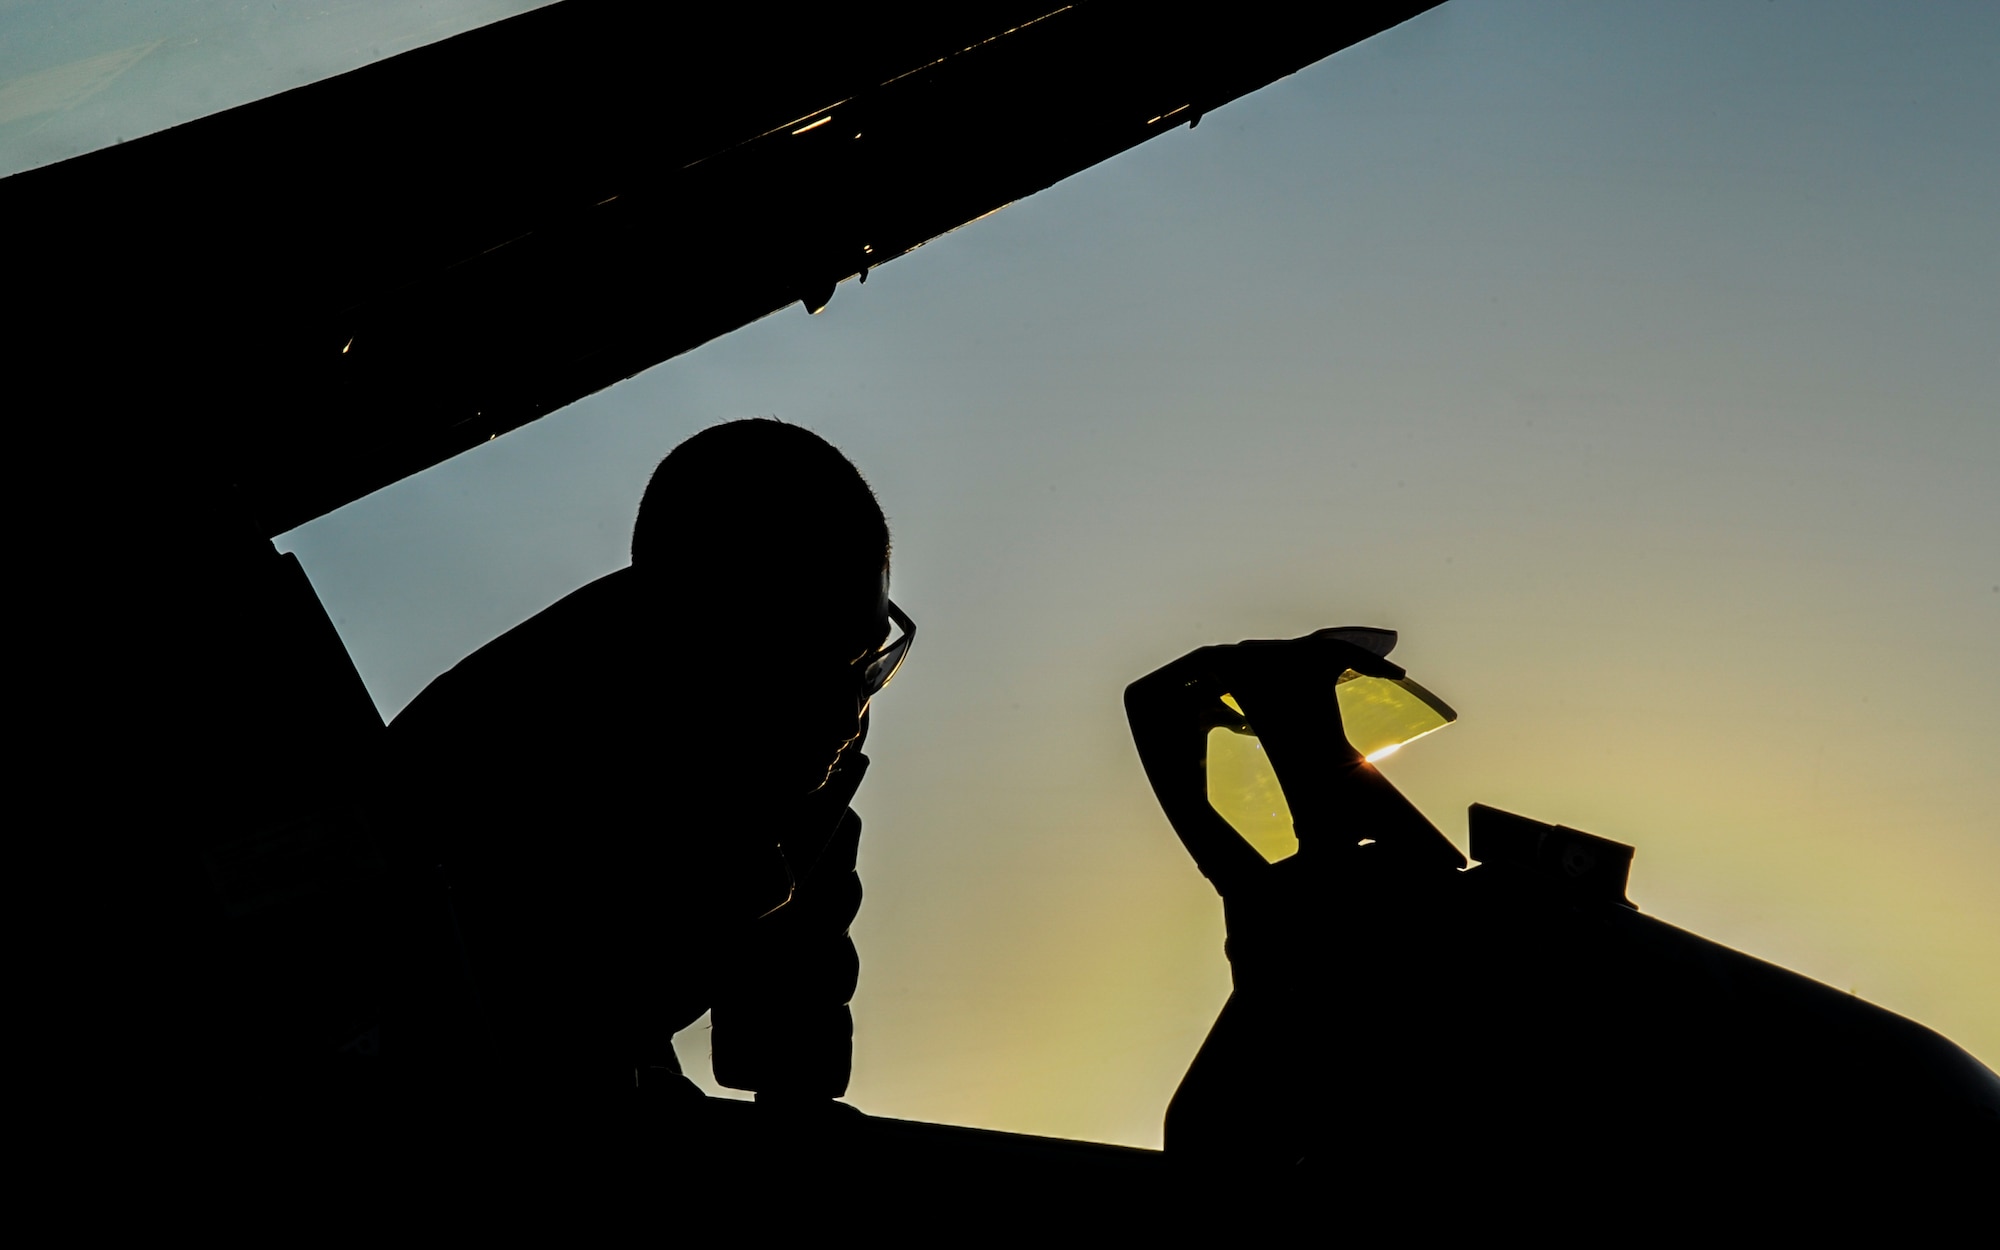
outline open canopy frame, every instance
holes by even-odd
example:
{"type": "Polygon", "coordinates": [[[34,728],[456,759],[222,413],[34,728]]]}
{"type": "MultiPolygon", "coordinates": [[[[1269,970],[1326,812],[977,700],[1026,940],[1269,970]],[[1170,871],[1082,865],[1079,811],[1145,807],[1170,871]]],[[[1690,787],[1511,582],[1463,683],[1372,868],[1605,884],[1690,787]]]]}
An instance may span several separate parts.
{"type": "Polygon", "coordinates": [[[274,535],[791,303],[823,304],[837,283],[1434,6],[1432,1],[1295,6],[1258,1],[1167,10],[1126,0],[984,0],[950,5],[668,6],[568,0],[278,96],[0,182],[0,216],[36,245],[15,290],[47,338],[23,358],[54,387],[74,391],[106,368],[145,363],[147,399],[85,414],[99,445],[200,447],[196,462],[230,482],[264,534],[274,535]]]}

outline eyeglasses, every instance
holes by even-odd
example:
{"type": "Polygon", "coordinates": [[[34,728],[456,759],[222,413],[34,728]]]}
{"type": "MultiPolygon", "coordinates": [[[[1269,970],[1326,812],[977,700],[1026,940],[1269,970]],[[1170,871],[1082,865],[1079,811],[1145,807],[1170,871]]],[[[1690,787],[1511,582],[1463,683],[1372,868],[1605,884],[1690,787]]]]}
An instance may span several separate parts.
{"type": "Polygon", "coordinates": [[[860,694],[863,699],[870,699],[891,681],[907,657],[915,634],[915,623],[892,600],[886,602],[889,619],[900,631],[899,635],[886,642],[873,654],[861,657],[854,662],[860,673],[860,694]]]}

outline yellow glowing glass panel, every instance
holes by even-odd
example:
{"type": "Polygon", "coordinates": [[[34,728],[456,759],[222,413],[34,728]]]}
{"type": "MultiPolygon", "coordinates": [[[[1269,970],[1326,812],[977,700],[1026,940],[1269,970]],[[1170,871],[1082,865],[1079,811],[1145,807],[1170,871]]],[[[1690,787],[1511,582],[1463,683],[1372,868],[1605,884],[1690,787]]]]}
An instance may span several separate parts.
{"type": "Polygon", "coordinates": [[[1269,862],[1276,862],[1297,853],[1299,843],[1293,828],[1290,808],[1258,737],[1249,733],[1220,726],[1209,731],[1207,750],[1207,795],[1210,806],[1269,862]]]}
{"type": "MultiPolygon", "coordinates": [[[[1261,743],[1247,721],[1209,731],[1206,760],[1208,802],[1266,861],[1275,863],[1296,853],[1299,846],[1286,798],[1261,743]]],[[[1335,691],[1344,729],[1352,746],[1371,761],[1383,758],[1405,745],[1456,720],[1456,712],[1413,680],[1368,677],[1348,669],[1337,681],[1335,691]]],[[[1227,693],[1221,700],[1240,716],[1243,708],[1227,693]]]]}
{"type": "Polygon", "coordinates": [[[1420,738],[1456,720],[1456,712],[1430,692],[1410,679],[1389,679],[1365,676],[1348,669],[1337,682],[1335,691],[1346,736],[1357,751],[1373,762],[1420,738]]]}

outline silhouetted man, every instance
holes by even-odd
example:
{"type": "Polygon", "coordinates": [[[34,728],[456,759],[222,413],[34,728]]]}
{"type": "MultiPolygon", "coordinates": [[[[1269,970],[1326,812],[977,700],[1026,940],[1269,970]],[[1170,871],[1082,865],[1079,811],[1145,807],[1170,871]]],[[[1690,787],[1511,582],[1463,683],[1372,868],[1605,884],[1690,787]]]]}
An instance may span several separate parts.
{"type": "Polygon", "coordinates": [[[869,699],[901,662],[912,626],[887,600],[889,537],[880,506],[854,466],[816,434],[772,419],[713,426],[682,443],[657,468],[640,505],[629,567],[594,581],[475,653],[430,685],[392,724],[412,853],[439,952],[405,1035],[433,1082],[458,1082],[461,1093],[547,1106],[608,1106],[632,1099],[636,1073],[691,1095],[672,1056],[671,1037],[711,1009],[717,1079],[767,1100],[823,1103],[846,1091],[857,958],[846,931],[861,899],[853,862],[861,824],[847,805],[868,762],[860,753],[869,699]]]}

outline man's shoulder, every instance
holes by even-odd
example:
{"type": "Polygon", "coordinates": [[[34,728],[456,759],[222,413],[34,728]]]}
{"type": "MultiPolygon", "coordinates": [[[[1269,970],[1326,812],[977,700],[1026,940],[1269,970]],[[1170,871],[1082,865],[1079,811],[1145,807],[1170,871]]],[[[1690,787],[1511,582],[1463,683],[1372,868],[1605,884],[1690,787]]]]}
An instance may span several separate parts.
{"type": "Polygon", "coordinates": [[[453,730],[491,728],[547,713],[549,701],[587,698],[592,690],[631,662],[639,609],[637,588],[628,567],[591,581],[473,652],[430,683],[391,723],[392,734],[399,738],[421,737],[448,726],[453,730]]]}

